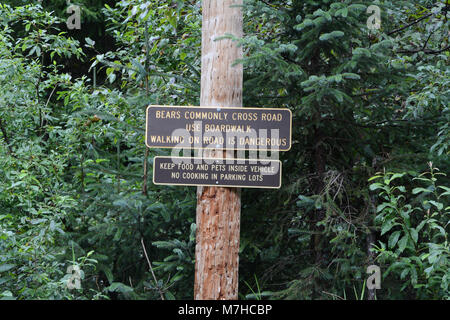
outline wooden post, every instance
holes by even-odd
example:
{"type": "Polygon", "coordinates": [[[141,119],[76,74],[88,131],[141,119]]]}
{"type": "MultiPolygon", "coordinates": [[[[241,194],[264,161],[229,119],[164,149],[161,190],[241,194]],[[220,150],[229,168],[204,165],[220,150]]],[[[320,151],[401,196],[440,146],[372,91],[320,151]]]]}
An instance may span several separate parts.
{"type": "MultiPolygon", "coordinates": [[[[194,298],[198,300],[234,300],[238,298],[238,280],[240,224],[240,189],[215,187],[197,187],[197,215],[196,254],[194,298]]],[[[203,0],[202,35],[201,99],[201,106],[242,107],[242,96],[243,68],[241,64],[232,66],[236,59],[242,58],[242,49],[238,48],[236,42],[226,39],[214,41],[217,37],[229,34],[241,37],[243,33],[242,9],[234,6],[242,4],[242,0],[203,0]]],[[[207,156],[224,157],[233,157],[234,151],[212,151],[207,156]]]]}

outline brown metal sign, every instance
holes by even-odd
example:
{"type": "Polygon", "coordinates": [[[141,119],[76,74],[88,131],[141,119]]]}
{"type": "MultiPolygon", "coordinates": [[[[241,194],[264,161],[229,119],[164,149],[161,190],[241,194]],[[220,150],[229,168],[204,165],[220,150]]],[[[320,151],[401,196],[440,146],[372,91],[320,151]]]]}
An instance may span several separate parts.
{"type": "Polygon", "coordinates": [[[276,189],[281,187],[281,175],[282,165],[280,160],[264,160],[234,159],[230,158],[226,159],[206,158],[170,157],[158,156],[154,158],[153,169],[153,182],[157,185],[209,186],[229,187],[252,188],[274,188],[276,189]]]}
{"type": "Polygon", "coordinates": [[[289,109],[273,108],[240,108],[216,107],[168,106],[162,106],[152,105],[147,108],[146,117],[146,145],[151,148],[210,149],[221,149],[275,151],[287,151],[291,148],[292,114],[289,109]]]}

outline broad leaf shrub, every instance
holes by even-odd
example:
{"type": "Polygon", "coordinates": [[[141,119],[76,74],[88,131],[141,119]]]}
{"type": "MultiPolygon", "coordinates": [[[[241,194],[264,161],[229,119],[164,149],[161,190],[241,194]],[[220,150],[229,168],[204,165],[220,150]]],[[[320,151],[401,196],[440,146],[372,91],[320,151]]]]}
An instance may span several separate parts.
{"type": "Polygon", "coordinates": [[[377,192],[379,197],[375,222],[381,229],[381,239],[375,247],[378,262],[387,268],[383,275],[383,283],[394,281],[399,283],[399,290],[406,293],[408,297],[416,299],[449,299],[450,261],[450,251],[448,239],[448,235],[450,208],[450,187],[440,184],[439,177],[446,175],[435,168],[430,161],[428,171],[412,178],[412,190],[408,190],[403,182],[411,179],[407,173],[400,173],[384,172],[371,178],[372,183],[370,189],[377,192]]]}

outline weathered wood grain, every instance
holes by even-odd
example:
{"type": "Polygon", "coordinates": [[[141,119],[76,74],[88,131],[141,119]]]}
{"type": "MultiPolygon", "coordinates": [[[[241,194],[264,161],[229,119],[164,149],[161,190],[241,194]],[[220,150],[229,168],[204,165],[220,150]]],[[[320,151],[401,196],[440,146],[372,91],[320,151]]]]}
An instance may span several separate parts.
{"type": "MultiPolygon", "coordinates": [[[[232,300],[238,298],[238,280],[240,221],[240,190],[233,188],[197,187],[197,222],[195,279],[194,298],[198,300],[232,300]]],[[[242,58],[242,50],[231,39],[214,40],[229,33],[241,38],[243,32],[241,7],[235,7],[242,4],[242,0],[203,0],[202,37],[201,106],[242,107],[243,68],[241,64],[233,65],[236,60],[242,58]]],[[[206,151],[208,156],[223,157],[233,157],[233,151],[206,151]]]]}

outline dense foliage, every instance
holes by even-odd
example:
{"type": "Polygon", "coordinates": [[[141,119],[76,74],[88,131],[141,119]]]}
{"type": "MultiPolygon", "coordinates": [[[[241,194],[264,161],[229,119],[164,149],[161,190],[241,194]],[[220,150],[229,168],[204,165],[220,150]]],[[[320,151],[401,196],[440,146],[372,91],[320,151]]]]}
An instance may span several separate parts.
{"type": "MultiPolygon", "coordinates": [[[[285,107],[293,110],[293,148],[280,156],[283,163],[283,187],[276,191],[243,189],[242,196],[240,266],[240,295],[241,299],[411,299],[449,299],[449,230],[450,72],[449,24],[450,6],[449,1],[244,0],[245,37],[237,40],[244,49],[244,105],[254,107],[285,107]],[[365,288],[367,265],[379,265],[383,273],[381,287],[376,293],[365,288]],[[381,29],[369,29],[367,7],[376,4],[381,10],[381,29]]],[[[67,30],[64,1],[3,1],[0,9],[0,299],[189,299],[193,297],[196,188],[159,186],[151,184],[152,156],[169,154],[163,150],[145,148],[144,137],[145,107],[150,104],[199,105],[200,89],[201,1],[188,1],[78,1],[82,9],[81,30],[67,30]],[[73,265],[78,266],[82,280],[80,289],[68,289],[73,265]]]]}

